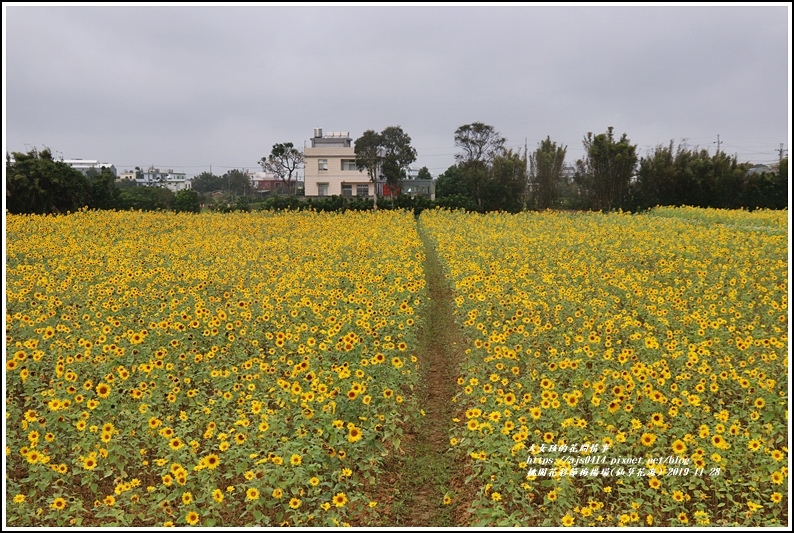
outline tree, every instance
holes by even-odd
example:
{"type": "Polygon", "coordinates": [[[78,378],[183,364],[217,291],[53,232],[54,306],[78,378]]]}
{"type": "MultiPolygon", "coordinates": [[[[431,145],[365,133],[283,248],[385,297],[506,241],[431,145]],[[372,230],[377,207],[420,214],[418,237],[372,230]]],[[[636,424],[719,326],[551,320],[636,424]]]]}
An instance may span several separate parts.
{"type": "Polygon", "coordinates": [[[26,153],[15,152],[7,154],[6,171],[6,208],[12,213],[54,214],[75,211],[89,203],[89,185],[85,176],[62,161],[54,161],[50,148],[44,147],[40,152],[34,148],[26,153]],[[10,162],[13,154],[14,163],[10,162]]]}
{"type": "Polygon", "coordinates": [[[577,161],[576,165],[577,169],[575,178],[590,207],[599,210],[607,210],[621,207],[626,200],[630,181],[634,173],[637,162],[636,145],[631,145],[625,133],[621,137],[619,141],[614,140],[613,127],[609,126],[607,133],[594,135],[589,131],[583,142],[586,154],[584,159],[577,161]]]}
{"type": "Polygon", "coordinates": [[[657,145],[653,153],[640,159],[636,182],[634,188],[634,207],[642,209],[660,205],[680,205],[675,198],[675,190],[677,178],[677,168],[676,159],[680,160],[683,150],[680,145],[677,151],[674,150],[674,143],[672,139],[668,146],[657,145]]]}
{"type": "Polygon", "coordinates": [[[733,209],[748,207],[745,193],[747,188],[749,163],[739,163],[736,156],[731,156],[722,151],[716,153],[711,159],[715,190],[713,206],[718,208],[733,209]]]}
{"type": "Polygon", "coordinates": [[[462,151],[454,155],[464,178],[468,196],[474,200],[479,210],[488,210],[486,197],[492,194],[493,190],[489,191],[489,182],[493,179],[492,164],[494,158],[504,153],[504,144],[506,140],[492,126],[479,122],[459,126],[454,135],[455,145],[462,151]]]}
{"type": "Polygon", "coordinates": [[[228,186],[230,193],[235,196],[248,196],[252,191],[252,186],[250,177],[244,170],[233,169],[233,170],[226,172],[222,178],[228,186]]]}
{"type": "MultiPolygon", "coordinates": [[[[690,150],[680,145],[676,150],[671,140],[668,146],[657,146],[653,153],[640,160],[635,189],[634,208],[645,208],[659,205],[728,208],[741,208],[769,207],[774,203],[771,184],[765,175],[747,175],[749,164],[738,162],[735,156],[730,156],[721,151],[711,156],[707,150],[690,150]]],[[[785,198],[785,186],[782,192],[785,198]]]]}
{"type": "Polygon", "coordinates": [[[473,123],[461,126],[455,131],[454,137],[456,146],[460,148],[462,152],[455,155],[456,161],[463,164],[473,162],[484,162],[488,165],[494,157],[504,151],[504,144],[506,141],[492,126],[479,122],[473,123]]]}
{"type": "MultiPolygon", "coordinates": [[[[354,142],[354,151],[356,155],[356,166],[359,171],[366,170],[370,181],[375,184],[380,173],[380,169],[382,161],[382,152],[381,148],[382,142],[382,135],[372,130],[367,130],[354,142]]],[[[377,210],[377,194],[375,194],[373,200],[373,209],[377,210]]]]}
{"type": "Polygon", "coordinates": [[[532,202],[537,209],[550,209],[556,203],[559,194],[563,168],[567,147],[558,146],[547,136],[546,140],[539,143],[538,147],[529,157],[529,179],[531,186],[532,202]]]}
{"type": "Polygon", "coordinates": [[[379,169],[382,159],[380,148],[382,143],[382,139],[381,135],[373,130],[368,130],[354,142],[354,151],[356,155],[356,168],[361,171],[366,170],[370,180],[374,183],[378,177],[379,169]]]}
{"type": "Polygon", "coordinates": [[[87,191],[87,207],[97,209],[112,209],[116,207],[118,199],[119,191],[116,186],[116,179],[112,172],[106,167],[102,167],[100,172],[93,168],[89,169],[86,173],[87,191]]]}
{"type": "Polygon", "coordinates": [[[486,211],[497,210],[512,212],[519,212],[524,206],[525,191],[527,184],[527,158],[519,153],[509,149],[493,158],[489,174],[489,178],[485,183],[483,194],[483,202],[482,206],[486,211]]]}
{"type": "Polygon", "coordinates": [[[198,213],[201,209],[201,200],[199,194],[195,190],[189,189],[185,189],[177,192],[174,196],[173,203],[173,207],[176,212],[187,212],[198,213]]]}
{"type": "Polygon", "coordinates": [[[484,161],[477,160],[473,160],[459,164],[463,176],[468,195],[476,204],[478,210],[482,211],[486,210],[485,199],[491,176],[491,166],[484,161]]]}
{"type": "Polygon", "coordinates": [[[117,181],[116,186],[118,190],[135,187],[139,185],[134,178],[124,178],[117,181]]]}
{"type": "Polygon", "coordinates": [[[286,185],[286,189],[293,193],[294,190],[293,175],[297,170],[305,161],[304,154],[293,146],[293,143],[290,142],[274,144],[270,155],[260,159],[259,163],[265,172],[269,172],[275,175],[286,185]]]}
{"type": "MultiPolygon", "coordinates": [[[[398,188],[401,180],[406,177],[406,172],[410,164],[416,160],[416,150],[410,145],[411,139],[399,125],[385,128],[380,134],[369,129],[353,143],[356,156],[356,168],[361,171],[366,170],[371,182],[376,184],[379,177],[384,177],[388,185],[394,189],[398,188]]],[[[377,209],[377,194],[375,194],[374,209],[377,209]]]]}
{"type": "Polygon", "coordinates": [[[469,193],[463,172],[458,164],[451,166],[436,178],[436,198],[438,199],[455,196],[463,196],[469,198],[469,193]]]}
{"type": "MultiPolygon", "coordinates": [[[[747,176],[743,197],[742,206],[752,209],[756,208],[779,209],[784,209],[788,206],[787,189],[787,173],[782,173],[779,168],[777,171],[765,172],[752,174],[747,176]]],[[[780,166],[787,166],[787,159],[783,159],[780,166]]]]}
{"type": "Polygon", "coordinates": [[[395,159],[384,157],[381,166],[381,175],[385,180],[391,192],[390,195],[393,201],[395,195],[400,193],[400,183],[403,177],[403,175],[398,163],[395,159]]]}
{"type": "Polygon", "coordinates": [[[159,210],[170,210],[173,204],[175,193],[168,188],[155,186],[139,186],[137,187],[125,189],[120,192],[118,201],[120,208],[127,209],[148,211],[159,210]]]}
{"type": "Polygon", "coordinates": [[[192,180],[192,189],[198,193],[207,193],[223,189],[225,182],[223,178],[206,171],[204,171],[197,175],[192,180]]]}
{"type": "Polygon", "coordinates": [[[424,166],[418,171],[417,178],[417,179],[422,180],[432,180],[432,176],[429,170],[426,166],[424,166]]]}
{"type": "Polygon", "coordinates": [[[393,189],[397,189],[402,179],[405,179],[407,170],[410,164],[416,160],[417,155],[416,151],[411,145],[411,139],[399,125],[385,128],[380,134],[381,148],[383,155],[383,161],[382,172],[388,185],[393,189]]]}

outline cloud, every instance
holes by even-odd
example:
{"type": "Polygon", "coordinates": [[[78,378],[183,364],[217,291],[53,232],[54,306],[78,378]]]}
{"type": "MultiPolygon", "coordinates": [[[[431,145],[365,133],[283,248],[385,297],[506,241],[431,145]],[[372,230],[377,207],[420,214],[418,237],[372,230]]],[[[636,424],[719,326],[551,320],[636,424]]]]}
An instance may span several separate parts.
{"type": "Polygon", "coordinates": [[[365,130],[400,125],[412,138],[419,155],[417,166],[427,165],[435,175],[453,163],[455,128],[476,121],[492,124],[512,145],[533,148],[546,137],[569,147],[569,159],[581,156],[581,140],[588,131],[602,132],[612,125],[643,150],[686,137],[706,147],[719,135],[745,159],[774,161],[779,143],[788,141],[790,6],[721,6],[593,7],[565,6],[271,6],[113,7],[4,6],[6,53],[6,149],[18,151],[45,144],[69,157],[99,158],[121,166],[150,165],[181,167],[190,175],[216,167],[251,167],[279,141],[303,145],[315,126],[359,136],[365,130]]]}

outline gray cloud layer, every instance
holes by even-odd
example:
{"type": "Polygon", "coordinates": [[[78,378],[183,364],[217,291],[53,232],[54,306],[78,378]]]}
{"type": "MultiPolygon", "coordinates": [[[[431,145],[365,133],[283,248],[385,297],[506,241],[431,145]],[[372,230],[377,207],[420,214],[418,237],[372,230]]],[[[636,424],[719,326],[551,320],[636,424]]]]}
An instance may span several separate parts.
{"type": "Polygon", "coordinates": [[[508,145],[534,148],[546,136],[567,147],[570,162],[582,156],[582,137],[589,131],[601,133],[611,126],[637,144],[640,154],[671,140],[713,149],[719,133],[724,151],[754,162],[776,162],[779,142],[788,148],[790,129],[790,6],[651,7],[417,6],[412,7],[208,6],[178,7],[53,7],[5,6],[6,151],[46,145],[68,158],[102,159],[121,169],[154,164],[195,174],[211,168],[218,174],[230,168],[254,168],[275,142],[291,142],[302,147],[316,126],[328,131],[348,131],[355,139],[365,131],[399,124],[412,138],[419,157],[415,167],[428,166],[435,176],[453,163],[455,128],[478,120],[492,125],[508,139],[508,145]]]}

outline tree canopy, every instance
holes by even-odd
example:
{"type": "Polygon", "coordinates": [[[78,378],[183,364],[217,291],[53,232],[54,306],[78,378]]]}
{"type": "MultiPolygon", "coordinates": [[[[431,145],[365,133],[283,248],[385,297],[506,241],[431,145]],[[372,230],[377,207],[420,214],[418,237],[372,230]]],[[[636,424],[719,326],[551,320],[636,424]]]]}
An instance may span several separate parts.
{"type": "Polygon", "coordinates": [[[232,195],[239,196],[249,196],[253,191],[253,186],[249,174],[243,170],[234,169],[225,173],[223,177],[232,195]]]}
{"type": "Polygon", "coordinates": [[[640,160],[636,183],[633,187],[631,208],[645,208],[661,205],[730,208],[754,208],[759,207],[780,209],[788,206],[788,192],[787,159],[783,159],[777,170],[758,173],[748,173],[750,165],[746,163],[739,163],[735,157],[719,152],[712,155],[705,149],[690,149],[680,145],[676,148],[672,140],[667,146],[658,145],[652,153],[640,160]]]}
{"type": "Polygon", "coordinates": [[[527,156],[504,148],[505,139],[492,126],[477,122],[459,127],[454,135],[456,145],[462,150],[455,157],[458,162],[439,175],[436,181],[436,197],[443,203],[453,207],[460,207],[482,211],[501,210],[514,212],[522,209],[525,204],[525,194],[527,183],[527,156]]]}
{"type": "Polygon", "coordinates": [[[547,209],[553,207],[558,198],[562,177],[562,173],[567,147],[559,146],[548,137],[540,143],[535,151],[529,155],[529,179],[532,189],[531,202],[536,209],[547,209]]]}
{"type": "Polygon", "coordinates": [[[375,183],[379,175],[381,161],[382,157],[380,148],[382,143],[382,134],[370,129],[365,131],[354,143],[354,150],[356,157],[356,166],[358,170],[362,171],[366,170],[369,178],[371,182],[375,183]]]}
{"type": "MultiPolygon", "coordinates": [[[[54,214],[77,210],[89,204],[91,192],[91,188],[85,175],[62,161],[54,160],[51,149],[44,147],[40,152],[35,147],[26,153],[13,152],[14,163],[11,162],[11,154],[7,154],[6,171],[6,207],[10,213],[19,213],[54,214]]],[[[96,193],[103,187],[98,184],[96,193]]]]}
{"type": "Polygon", "coordinates": [[[265,172],[270,172],[285,183],[287,189],[292,190],[293,186],[293,176],[304,162],[305,158],[303,153],[294,147],[293,143],[288,142],[286,143],[278,143],[273,145],[271,152],[268,156],[261,158],[259,162],[265,172]]]}
{"type": "Polygon", "coordinates": [[[462,170],[459,165],[455,164],[448,168],[436,178],[436,198],[442,198],[460,195],[461,196],[470,197],[462,170]]]}
{"type": "Polygon", "coordinates": [[[484,162],[489,164],[495,157],[504,151],[504,145],[507,140],[495,130],[493,126],[487,125],[481,122],[475,122],[461,126],[455,131],[454,137],[455,145],[462,150],[455,157],[458,163],[484,162]]]}
{"type": "Polygon", "coordinates": [[[465,191],[465,197],[469,198],[480,211],[495,210],[504,210],[515,211],[523,206],[526,187],[526,157],[505,149],[504,145],[506,140],[493,126],[478,122],[461,126],[454,133],[455,144],[461,151],[456,154],[457,168],[454,173],[444,177],[442,189],[460,189],[461,183],[465,191]]]}
{"type": "Polygon", "coordinates": [[[383,174],[387,182],[391,187],[395,187],[399,186],[400,181],[406,177],[406,172],[410,164],[416,160],[417,155],[416,151],[411,145],[411,137],[405,133],[400,126],[391,126],[384,129],[380,134],[381,140],[381,147],[383,154],[383,174]]]}
{"type": "Polygon", "coordinates": [[[194,190],[190,189],[186,189],[177,192],[174,196],[173,205],[173,209],[177,212],[187,212],[198,213],[201,209],[201,199],[199,194],[194,190]]]}
{"type": "Polygon", "coordinates": [[[375,183],[379,177],[385,178],[387,184],[394,189],[398,188],[400,181],[405,178],[409,165],[415,161],[417,156],[416,150],[411,146],[411,137],[404,132],[400,126],[389,126],[379,133],[373,130],[368,130],[354,142],[354,149],[356,156],[356,167],[360,170],[366,170],[371,182],[375,183]]]}
{"type": "Polygon", "coordinates": [[[526,156],[508,149],[493,158],[485,188],[482,206],[486,211],[498,210],[512,212],[518,212],[524,208],[525,194],[527,183],[527,163],[526,156]]]}
{"type": "Polygon", "coordinates": [[[197,175],[192,180],[192,189],[198,193],[207,193],[224,189],[225,187],[225,182],[222,177],[215,175],[210,172],[204,171],[197,175]]]}
{"type": "Polygon", "coordinates": [[[577,161],[576,166],[577,170],[575,178],[590,207],[599,210],[607,210],[619,207],[626,201],[630,180],[634,174],[637,163],[636,145],[631,145],[625,132],[619,140],[615,140],[611,125],[605,133],[594,135],[589,131],[583,142],[586,157],[577,161]]]}

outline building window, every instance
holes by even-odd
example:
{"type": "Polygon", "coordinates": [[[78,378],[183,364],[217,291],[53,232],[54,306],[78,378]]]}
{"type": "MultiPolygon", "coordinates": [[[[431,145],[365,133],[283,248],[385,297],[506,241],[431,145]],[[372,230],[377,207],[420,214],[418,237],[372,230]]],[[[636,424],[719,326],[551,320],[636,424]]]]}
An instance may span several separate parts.
{"type": "Polygon", "coordinates": [[[342,184],[342,196],[345,197],[352,197],[352,185],[350,184],[342,184]]]}
{"type": "Polygon", "coordinates": [[[361,197],[365,197],[369,196],[369,185],[367,184],[357,184],[357,196],[361,197]]]}
{"type": "Polygon", "coordinates": [[[328,196],[328,183],[317,183],[318,191],[318,196],[328,196]]]}
{"type": "Polygon", "coordinates": [[[328,160],[326,159],[318,159],[318,170],[321,171],[327,171],[328,169],[328,160]]]}
{"type": "Polygon", "coordinates": [[[356,165],[356,163],[354,159],[342,159],[341,162],[341,169],[344,171],[353,171],[357,170],[356,165]]]}

